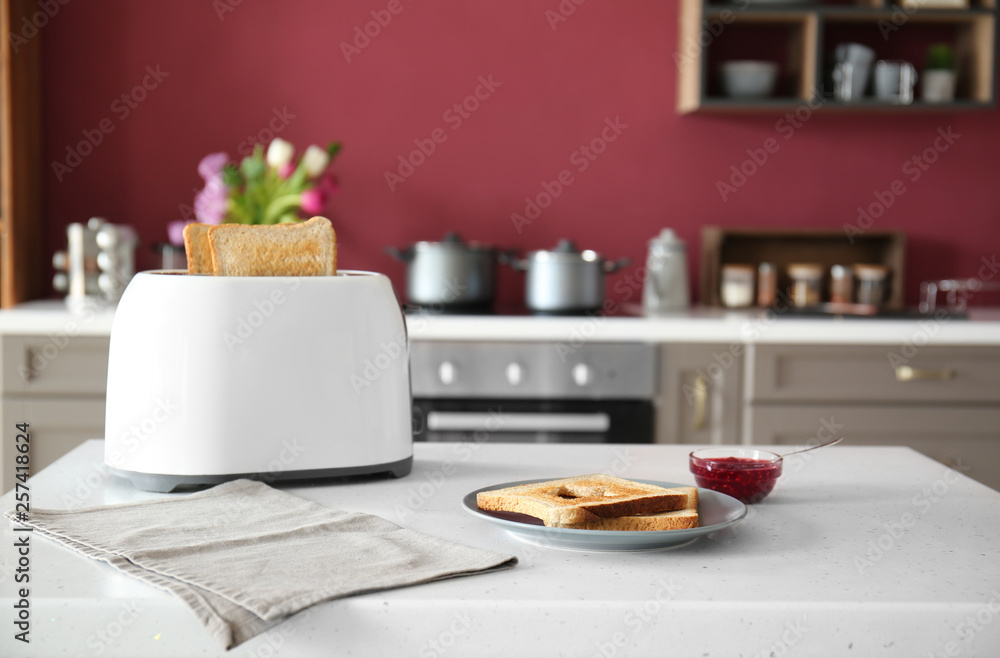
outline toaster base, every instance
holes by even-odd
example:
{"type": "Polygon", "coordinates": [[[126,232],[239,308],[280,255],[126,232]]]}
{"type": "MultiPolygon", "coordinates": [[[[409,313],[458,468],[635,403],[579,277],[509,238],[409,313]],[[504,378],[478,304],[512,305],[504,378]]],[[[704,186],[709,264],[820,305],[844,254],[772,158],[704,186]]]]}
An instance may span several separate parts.
{"type": "Polygon", "coordinates": [[[110,474],[132,481],[133,486],[141,490],[162,493],[168,493],[180,487],[200,488],[238,479],[251,479],[270,482],[330,478],[386,473],[397,478],[406,476],[412,471],[413,456],[402,460],[380,464],[363,466],[251,473],[216,474],[202,475],[153,474],[108,467],[110,474]]]}

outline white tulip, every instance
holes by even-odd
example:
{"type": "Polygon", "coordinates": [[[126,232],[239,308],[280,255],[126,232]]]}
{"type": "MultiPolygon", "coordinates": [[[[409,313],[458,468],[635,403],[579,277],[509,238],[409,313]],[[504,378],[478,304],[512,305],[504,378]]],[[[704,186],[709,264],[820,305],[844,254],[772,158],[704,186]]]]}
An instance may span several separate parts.
{"type": "Polygon", "coordinates": [[[326,169],[330,162],[330,158],[326,150],[314,145],[310,145],[306,150],[302,158],[302,164],[310,177],[317,177],[326,169]]]}
{"type": "Polygon", "coordinates": [[[291,161],[294,154],[294,148],[292,144],[280,138],[275,138],[270,144],[267,150],[266,157],[267,164],[275,169],[279,169],[283,166],[291,161]]]}

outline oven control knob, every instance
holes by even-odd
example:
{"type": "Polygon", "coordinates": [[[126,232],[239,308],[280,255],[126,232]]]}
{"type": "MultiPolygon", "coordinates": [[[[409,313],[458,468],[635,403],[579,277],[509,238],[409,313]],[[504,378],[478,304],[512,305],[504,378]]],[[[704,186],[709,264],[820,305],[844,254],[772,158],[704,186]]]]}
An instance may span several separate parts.
{"type": "Polygon", "coordinates": [[[456,382],[457,376],[457,368],[451,361],[444,361],[439,365],[438,372],[438,376],[441,383],[445,385],[450,385],[456,382]]]}
{"type": "Polygon", "coordinates": [[[513,386],[517,386],[521,384],[524,378],[524,369],[522,365],[516,362],[511,362],[506,369],[506,377],[509,384],[513,386]]]}
{"type": "Polygon", "coordinates": [[[592,367],[583,363],[577,363],[572,369],[571,373],[573,380],[578,386],[583,387],[590,386],[593,382],[595,377],[594,372],[592,367]]]}

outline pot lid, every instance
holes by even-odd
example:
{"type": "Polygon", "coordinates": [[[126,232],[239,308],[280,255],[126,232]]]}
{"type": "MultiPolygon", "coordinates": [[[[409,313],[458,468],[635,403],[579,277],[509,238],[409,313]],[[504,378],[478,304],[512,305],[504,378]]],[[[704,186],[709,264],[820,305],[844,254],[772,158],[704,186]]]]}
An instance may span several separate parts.
{"type": "Polygon", "coordinates": [[[457,231],[447,231],[442,240],[437,242],[429,241],[420,241],[414,244],[413,248],[419,250],[434,250],[477,251],[492,250],[494,246],[474,241],[465,243],[457,231]]]}
{"type": "Polygon", "coordinates": [[[548,250],[539,250],[529,253],[529,257],[534,258],[552,260],[577,261],[601,261],[601,257],[593,250],[588,250],[580,251],[572,240],[566,239],[560,239],[555,248],[548,250]]]}

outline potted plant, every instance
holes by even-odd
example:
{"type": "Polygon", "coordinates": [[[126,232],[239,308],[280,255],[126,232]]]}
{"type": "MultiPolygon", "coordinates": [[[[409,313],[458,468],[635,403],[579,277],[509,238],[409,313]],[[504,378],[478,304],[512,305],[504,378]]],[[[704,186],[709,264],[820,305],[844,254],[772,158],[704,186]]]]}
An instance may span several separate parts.
{"type": "Polygon", "coordinates": [[[952,47],[947,44],[934,44],[929,47],[922,77],[922,101],[930,103],[945,103],[954,101],[956,81],[956,68],[955,55],[952,47]]]}

